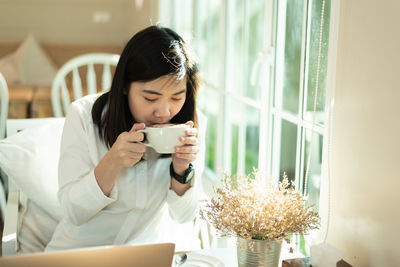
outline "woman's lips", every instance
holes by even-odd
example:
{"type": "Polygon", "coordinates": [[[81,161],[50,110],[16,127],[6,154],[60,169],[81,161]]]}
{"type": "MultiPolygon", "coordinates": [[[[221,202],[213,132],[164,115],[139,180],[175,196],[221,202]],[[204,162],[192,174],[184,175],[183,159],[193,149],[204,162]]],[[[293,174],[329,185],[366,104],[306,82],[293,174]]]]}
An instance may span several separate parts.
{"type": "Polygon", "coordinates": [[[169,123],[169,119],[168,121],[150,121],[145,124],[147,125],[162,124],[165,124],[169,123]]]}

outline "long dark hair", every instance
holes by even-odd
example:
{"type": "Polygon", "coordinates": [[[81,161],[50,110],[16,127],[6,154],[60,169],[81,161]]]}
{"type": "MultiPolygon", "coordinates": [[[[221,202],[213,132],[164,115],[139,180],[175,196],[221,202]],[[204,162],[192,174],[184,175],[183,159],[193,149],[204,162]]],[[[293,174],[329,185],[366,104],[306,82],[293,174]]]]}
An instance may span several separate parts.
{"type": "Polygon", "coordinates": [[[192,120],[197,128],[196,99],[197,93],[199,86],[199,77],[197,64],[192,54],[181,37],[174,31],[168,28],[157,26],[151,26],[135,34],[126,45],[121,55],[115,71],[110,91],[101,95],[94,104],[92,110],[92,118],[94,123],[98,128],[99,134],[108,147],[112,146],[116,140],[119,134],[125,131],[129,131],[135,122],[128,105],[128,93],[131,83],[137,81],[148,81],[153,80],[167,74],[175,74],[178,80],[187,77],[186,91],[186,99],[184,104],[180,111],[171,120],[172,123],[183,123],[192,120]]]}

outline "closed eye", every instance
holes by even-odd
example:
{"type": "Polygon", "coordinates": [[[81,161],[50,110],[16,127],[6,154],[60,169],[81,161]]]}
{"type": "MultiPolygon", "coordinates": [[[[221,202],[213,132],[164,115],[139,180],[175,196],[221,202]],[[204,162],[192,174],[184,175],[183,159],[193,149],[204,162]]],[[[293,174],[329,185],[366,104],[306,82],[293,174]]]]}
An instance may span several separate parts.
{"type": "Polygon", "coordinates": [[[152,99],[145,97],[144,98],[145,100],[149,102],[154,102],[158,99],[152,99]]]}
{"type": "Polygon", "coordinates": [[[181,101],[183,99],[181,98],[172,98],[173,101],[181,101]]]}

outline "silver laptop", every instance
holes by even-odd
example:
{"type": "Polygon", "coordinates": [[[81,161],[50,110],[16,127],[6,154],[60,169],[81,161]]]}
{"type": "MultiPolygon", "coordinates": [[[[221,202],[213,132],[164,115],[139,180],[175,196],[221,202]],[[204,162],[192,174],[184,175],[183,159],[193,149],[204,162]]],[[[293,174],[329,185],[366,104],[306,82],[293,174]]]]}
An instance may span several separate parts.
{"type": "Polygon", "coordinates": [[[24,254],[16,256],[8,256],[0,258],[0,267],[20,266],[39,267],[66,267],[74,266],[117,267],[171,267],[175,248],[175,244],[171,243],[162,243],[160,244],[152,244],[128,246],[108,247],[104,247],[70,250],[56,252],[52,252],[28,254],[24,254]]]}

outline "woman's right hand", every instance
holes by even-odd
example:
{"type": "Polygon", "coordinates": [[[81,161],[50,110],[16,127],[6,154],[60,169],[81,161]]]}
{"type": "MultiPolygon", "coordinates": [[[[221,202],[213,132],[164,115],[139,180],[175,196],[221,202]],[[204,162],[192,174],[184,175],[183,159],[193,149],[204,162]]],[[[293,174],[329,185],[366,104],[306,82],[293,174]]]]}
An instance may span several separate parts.
{"type": "Polygon", "coordinates": [[[114,166],[125,167],[131,167],[141,160],[143,155],[146,150],[146,145],[137,142],[143,141],[145,135],[141,132],[136,131],[146,128],[144,123],[135,123],[130,131],[121,133],[117,138],[115,142],[111,148],[108,153],[110,157],[111,162],[114,166]]]}
{"type": "Polygon", "coordinates": [[[108,197],[110,193],[121,169],[125,167],[131,167],[138,163],[146,150],[146,145],[137,142],[143,141],[144,137],[143,133],[137,131],[145,128],[145,123],[136,123],[129,132],[124,132],[119,135],[109,151],[105,155],[101,160],[94,170],[94,174],[96,178],[97,182],[104,194],[108,197]]]}

